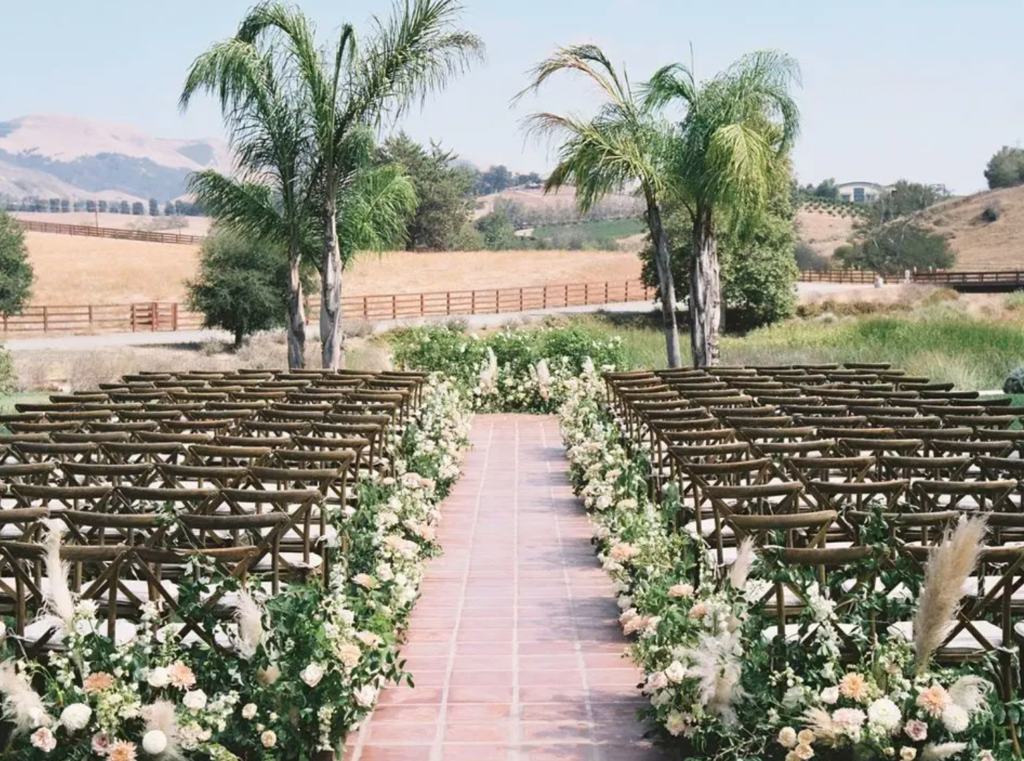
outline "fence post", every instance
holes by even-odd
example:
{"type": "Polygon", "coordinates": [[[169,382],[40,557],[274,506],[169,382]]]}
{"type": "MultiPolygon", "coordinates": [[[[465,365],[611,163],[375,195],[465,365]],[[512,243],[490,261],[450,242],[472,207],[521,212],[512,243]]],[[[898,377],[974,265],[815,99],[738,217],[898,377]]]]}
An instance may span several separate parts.
{"type": "Polygon", "coordinates": [[[364,295],[362,301],[362,315],[364,320],[368,318],[368,296],[364,295]]]}
{"type": "Polygon", "coordinates": [[[589,299],[589,283],[584,283],[584,304],[588,306],[590,302],[589,299]]]}
{"type": "Polygon", "coordinates": [[[471,291],[471,314],[476,315],[476,291],[475,289],[471,291]]]}
{"type": "Polygon", "coordinates": [[[93,310],[93,305],[89,304],[88,307],[88,328],[90,333],[93,332],[94,315],[93,310]]]}
{"type": "Polygon", "coordinates": [[[569,306],[569,286],[567,283],[564,287],[564,306],[569,306]]]}
{"type": "Polygon", "coordinates": [[[172,302],[171,309],[172,331],[177,332],[179,328],[178,327],[178,302],[172,302]]]}
{"type": "Polygon", "coordinates": [[[500,289],[495,289],[495,314],[500,313],[501,309],[500,304],[500,289]]]}
{"type": "Polygon", "coordinates": [[[523,313],[524,309],[524,297],[523,288],[524,287],[520,286],[519,291],[519,307],[518,311],[523,313]]]}
{"type": "Polygon", "coordinates": [[[392,306],[392,319],[397,319],[397,294],[392,294],[392,300],[391,298],[392,306]]]}
{"type": "Polygon", "coordinates": [[[607,304],[609,303],[609,284],[606,280],[604,291],[604,303],[607,304]]]}
{"type": "Polygon", "coordinates": [[[151,331],[154,332],[158,331],[159,327],[159,307],[157,302],[151,302],[150,306],[151,320],[151,331]]]}
{"type": "Polygon", "coordinates": [[[425,294],[421,292],[420,297],[420,316],[425,316],[425,294]]]}
{"type": "Polygon", "coordinates": [[[543,288],[542,295],[542,308],[547,309],[548,300],[547,293],[548,286],[545,284],[543,288]]]}
{"type": "Polygon", "coordinates": [[[130,304],[130,313],[131,331],[136,333],[136,306],[134,302],[130,304]]]}
{"type": "Polygon", "coordinates": [[[451,315],[451,292],[446,290],[446,315],[451,315]]]}
{"type": "Polygon", "coordinates": [[[43,332],[46,333],[49,331],[48,310],[48,306],[42,306],[43,324],[43,332]]]}

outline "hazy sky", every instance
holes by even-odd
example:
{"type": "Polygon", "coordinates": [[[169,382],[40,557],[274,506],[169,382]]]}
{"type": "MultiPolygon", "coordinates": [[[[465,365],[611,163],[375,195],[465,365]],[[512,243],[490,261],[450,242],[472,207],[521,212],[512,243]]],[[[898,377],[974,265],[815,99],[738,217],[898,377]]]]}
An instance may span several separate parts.
{"type": "MultiPolygon", "coordinates": [[[[402,124],[417,139],[436,138],[478,164],[504,163],[519,171],[547,169],[552,162],[548,146],[524,142],[519,120],[533,109],[592,111],[596,95],[586,87],[569,81],[510,109],[509,98],[526,84],[525,71],[559,45],[594,40],[617,62],[626,62],[632,78],[638,82],[664,63],[688,59],[691,42],[699,75],[711,75],[743,53],[766,47],[780,48],[797,58],[803,69],[803,87],[797,94],[802,112],[802,130],[794,157],[801,182],[821,179],[891,181],[903,177],[924,182],[942,182],[962,194],[982,188],[984,163],[1001,144],[1016,144],[1024,131],[1024,44],[1024,0],[858,0],[514,0],[465,0],[465,25],[482,36],[488,47],[488,60],[402,124]]],[[[66,113],[134,125],[162,138],[222,136],[219,112],[206,98],[183,117],[175,105],[187,65],[212,41],[229,36],[251,0],[40,0],[29,2],[1,1],[0,120],[36,112],[66,113]]],[[[302,0],[301,5],[316,21],[324,39],[347,20],[363,28],[371,14],[388,12],[389,0],[302,0]]]]}

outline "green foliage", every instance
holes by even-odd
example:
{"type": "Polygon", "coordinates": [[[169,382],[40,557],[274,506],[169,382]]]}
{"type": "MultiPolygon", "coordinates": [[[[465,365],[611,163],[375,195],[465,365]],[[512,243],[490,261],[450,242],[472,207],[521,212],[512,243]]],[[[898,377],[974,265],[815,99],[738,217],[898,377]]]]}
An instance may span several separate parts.
{"type": "Polygon", "coordinates": [[[838,187],[834,178],[827,178],[817,185],[809,184],[799,189],[799,193],[804,196],[814,198],[835,201],[839,200],[839,192],[838,187]]]}
{"type": "MultiPolygon", "coordinates": [[[[755,327],[784,319],[794,313],[796,302],[796,283],[798,272],[794,251],[796,246],[789,195],[782,183],[778,183],[767,213],[759,217],[752,228],[727,230],[718,236],[717,244],[722,270],[723,297],[727,308],[737,312],[740,327],[755,327]]],[[[689,294],[690,264],[692,253],[692,224],[690,214],[677,206],[670,206],[665,221],[665,228],[672,246],[672,266],[677,298],[684,299],[689,294]]],[[[653,246],[649,240],[640,253],[642,264],[642,278],[648,286],[657,287],[653,246]]]]}
{"type": "Polygon", "coordinates": [[[1011,394],[1024,394],[1024,365],[1014,369],[1009,375],[1005,381],[1003,387],[1004,393],[1011,394]]]}
{"type": "Polygon", "coordinates": [[[950,269],[955,261],[955,256],[944,235],[926,229],[912,222],[885,225],[872,231],[862,240],[836,249],[835,257],[844,267],[876,271],[884,275],[902,275],[905,270],[950,269]]]}
{"type": "Polygon", "coordinates": [[[390,338],[395,360],[400,367],[442,373],[466,395],[474,399],[479,409],[498,411],[554,412],[562,401],[565,382],[578,377],[585,369],[588,359],[597,368],[607,366],[624,367],[624,358],[621,340],[583,326],[575,326],[528,330],[506,329],[485,338],[468,335],[456,328],[428,327],[395,331],[390,338]],[[543,360],[550,375],[550,383],[538,375],[538,364],[543,360]],[[493,355],[494,376],[489,383],[483,380],[493,355]]]}
{"type": "Polygon", "coordinates": [[[5,395],[13,394],[17,389],[17,377],[13,357],[10,352],[0,347],[0,394],[5,395]]]}
{"type": "Polygon", "coordinates": [[[819,271],[826,270],[831,268],[831,262],[829,258],[818,253],[808,244],[802,241],[798,241],[794,249],[795,258],[798,268],[802,271],[819,271]]]}
{"type": "Polygon", "coordinates": [[[428,150],[402,132],[387,139],[379,150],[379,161],[400,166],[412,182],[417,199],[415,214],[408,224],[404,244],[410,251],[419,248],[444,251],[457,249],[461,233],[468,225],[472,209],[472,189],[474,181],[472,170],[455,165],[456,155],[441,148],[439,144],[433,142],[428,150]]]}
{"type": "Polygon", "coordinates": [[[289,290],[289,264],[273,246],[251,240],[236,232],[221,228],[205,240],[200,252],[198,276],[187,284],[189,308],[204,313],[204,327],[226,329],[234,334],[236,348],[240,347],[245,337],[259,331],[279,327],[284,324],[289,290]]]}
{"type": "Polygon", "coordinates": [[[995,153],[988,162],[984,175],[990,189],[1013,187],[1024,184],[1024,148],[1004,146],[995,153]]]}
{"type": "Polygon", "coordinates": [[[646,227],[643,221],[637,218],[590,221],[565,225],[548,225],[536,227],[532,236],[538,248],[543,249],[592,250],[616,250],[618,240],[643,233],[646,227]]]}
{"type": "Polygon", "coordinates": [[[1003,211],[1002,204],[1000,199],[995,199],[987,203],[982,213],[982,218],[988,222],[993,222],[997,221],[1001,218],[1003,211]]]}
{"type": "Polygon", "coordinates": [[[930,207],[949,195],[942,186],[931,186],[899,179],[893,186],[890,192],[881,194],[868,208],[869,224],[883,224],[899,218],[906,217],[930,207]]]}
{"type": "Polygon", "coordinates": [[[491,250],[505,250],[523,248],[528,247],[528,241],[516,235],[516,229],[509,209],[504,205],[496,204],[493,212],[478,219],[475,224],[476,230],[481,234],[484,248],[491,250]]]}
{"type": "Polygon", "coordinates": [[[22,227],[12,216],[0,209],[0,314],[9,315],[20,313],[31,296],[31,289],[34,279],[34,271],[29,260],[22,227]]]}

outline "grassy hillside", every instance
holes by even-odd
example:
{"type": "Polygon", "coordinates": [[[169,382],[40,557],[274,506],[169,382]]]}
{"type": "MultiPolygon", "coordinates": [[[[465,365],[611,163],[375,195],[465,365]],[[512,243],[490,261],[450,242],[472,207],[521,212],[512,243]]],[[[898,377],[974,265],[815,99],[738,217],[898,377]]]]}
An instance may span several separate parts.
{"type": "Polygon", "coordinates": [[[576,250],[583,249],[616,250],[618,241],[642,234],[646,229],[645,223],[636,218],[613,220],[601,220],[568,225],[545,225],[534,228],[531,237],[540,242],[543,248],[576,250]]]}
{"type": "MultiPolygon", "coordinates": [[[[588,282],[623,281],[639,277],[640,263],[636,256],[614,251],[532,251],[422,253],[396,252],[361,255],[345,277],[345,293],[352,295],[425,292],[588,282]]],[[[185,280],[195,275],[197,247],[31,233],[25,235],[37,279],[32,303],[40,305],[122,303],[138,301],[183,299],[185,280]]]]}
{"type": "Polygon", "coordinates": [[[946,236],[957,256],[956,270],[1024,269],[1024,186],[977,194],[938,205],[926,211],[921,217],[926,225],[946,236]],[[989,207],[999,209],[999,218],[995,221],[987,221],[983,215],[989,207]]]}

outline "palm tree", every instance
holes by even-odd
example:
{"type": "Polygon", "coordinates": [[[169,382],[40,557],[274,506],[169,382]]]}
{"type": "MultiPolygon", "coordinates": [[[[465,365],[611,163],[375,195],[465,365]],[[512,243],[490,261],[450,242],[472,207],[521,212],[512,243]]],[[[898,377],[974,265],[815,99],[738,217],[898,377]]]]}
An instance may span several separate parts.
{"type": "Polygon", "coordinates": [[[197,92],[210,92],[218,96],[235,156],[235,179],[210,170],[191,175],[188,188],[203,208],[221,222],[251,238],[280,246],[287,254],[290,271],[287,329],[289,368],[303,368],[305,359],[305,315],[300,271],[303,241],[308,235],[312,187],[308,123],[272,53],[235,38],[213,46],[190,67],[179,105],[186,111],[197,92]]]}
{"type": "Polygon", "coordinates": [[[598,86],[605,100],[596,116],[591,120],[548,113],[534,114],[528,118],[528,129],[534,133],[562,138],[558,164],[545,183],[545,193],[569,185],[575,185],[578,208],[585,213],[606,195],[638,186],[646,206],[646,219],[654,246],[661,301],[668,365],[677,368],[681,363],[676,314],[675,291],[670,261],[671,254],[662,219],[666,180],[662,164],[665,132],[641,99],[635,97],[626,73],[620,75],[601,49],[593,44],[561,48],[532,71],[532,84],[516,97],[537,89],[553,75],[562,71],[580,72],[598,86]]]}
{"type": "Polygon", "coordinates": [[[471,61],[482,54],[483,44],[478,37],[455,27],[462,6],[455,0],[397,0],[389,20],[374,19],[372,35],[357,48],[354,27],[344,24],[334,45],[325,51],[317,46],[313,25],[299,10],[275,1],[261,3],[251,10],[241,24],[237,39],[253,45],[266,40],[278,53],[302,99],[302,110],[308,116],[313,154],[313,173],[318,193],[318,213],[322,235],[320,328],[323,368],[337,368],[341,362],[342,341],[341,328],[342,259],[337,230],[348,228],[338,222],[340,190],[355,180],[349,150],[354,132],[394,119],[431,92],[442,89],[453,76],[467,69],[471,61]]]}
{"type": "Polygon", "coordinates": [[[682,64],[669,65],[656,72],[645,88],[645,106],[651,109],[680,104],[685,111],[671,138],[671,188],[692,221],[692,248],[689,299],[692,355],[695,368],[718,363],[722,303],[719,261],[716,248],[716,233],[719,228],[747,229],[764,212],[778,174],[788,171],[788,154],[798,130],[799,111],[790,93],[800,76],[796,60],[776,51],[761,51],[745,56],[708,82],[697,83],[691,69],[682,64]]]}

